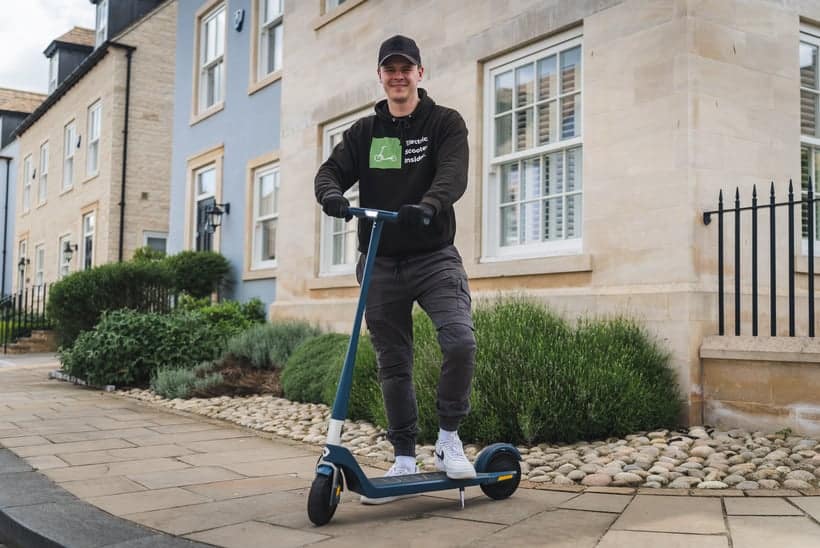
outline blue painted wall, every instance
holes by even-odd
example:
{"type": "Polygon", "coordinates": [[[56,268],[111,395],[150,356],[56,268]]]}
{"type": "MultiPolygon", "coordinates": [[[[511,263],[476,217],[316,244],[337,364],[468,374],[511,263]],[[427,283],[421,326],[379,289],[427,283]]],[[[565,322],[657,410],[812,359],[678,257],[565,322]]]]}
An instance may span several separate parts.
{"type": "Polygon", "coordinates": [[[204,2],[187,0],[178,3],[174,120],[173,125],[172,177],[168,250],[172,254],[184,249],[185,188],[188,158],[223,142],[224,148],[222,200],[231,204],[231,213],[222,217],[220,252],[232,263],[233,289],[225,296],[242,302],[258,296],[267,306],[275,299],[276,289],[275,279],[242,282],[246,217],[248,213],[246,202],[246,173],[248,160],[279,149],[281,81],[272,84],[252,95],[248,95],[250,50],[253,34],[251,28],[251,0],[227,0],[226,54],[225,63],[226,84],[224,110],[192,126],[190,122],[194,54],[193,50],[196,29],[195,14],[204,2]],[[234,11],[245,9],[245,21],[240,33],[233,27],[234,11]]]}
{"type": "Polygon", "coordinates": [[[12,157],[11,162],[7,164],[6,160],[0,160],[0,261],[4,260],[1,252],[6,249],[5,261],[0,264],[0,275],[4,279],[5,294],[13,293],[12,280],[15,268],[14,259],[16,252],[15,227],[15,203],[16,194],[15,190],[17,167],[17,159],[19,152],[19,141],[15,139],[5,147],[0,150],[0,156],[12,157]],[[7,173],[8,168],[8,209],[5,208],[7,173]],[[6,225],[7,236],[5,242],[2,242],[4,221],[6,225]]]}

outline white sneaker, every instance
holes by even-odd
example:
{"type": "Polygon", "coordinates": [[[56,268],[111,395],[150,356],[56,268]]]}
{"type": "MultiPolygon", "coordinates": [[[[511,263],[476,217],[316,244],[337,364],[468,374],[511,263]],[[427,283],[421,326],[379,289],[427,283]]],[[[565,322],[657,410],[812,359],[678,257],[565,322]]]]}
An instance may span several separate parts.
{"type": "Polygon", "coordinates": [[[453,479],[470,479],[476,477],[476,471],[465,455],[461,441],[455,433],[452,438],[446,441],[440,439],[436,441],[435,450],[435,464],[437,469],[445,472],[448,478],[453,479]]]}
{"type": "MultiPolygon", "coordinates": [[[[370,498],[363,495],[359,498],[362,504],[373,505],[378,505],[388,503],[403,498],[414,496],[418,494],[411,494],[409,495],[404,495],[374,498],[370,498]]],[[[407,475],[419,473],[419,469],[417,465],[413,468],[407,468],[401,467],[395,462],[385,474],[385,477],[407,475]]]]}

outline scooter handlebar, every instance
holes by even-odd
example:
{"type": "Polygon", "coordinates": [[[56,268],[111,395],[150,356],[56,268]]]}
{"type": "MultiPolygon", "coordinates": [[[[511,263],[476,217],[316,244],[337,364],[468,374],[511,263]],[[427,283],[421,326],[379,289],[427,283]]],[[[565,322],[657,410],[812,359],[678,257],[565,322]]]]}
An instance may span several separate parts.
{"type": "MultiPolygon", "coordinates": [[[[374,220],[382,220],[390,222],[397,222],[399,216],[397,212],[376,209],[355,207],[349,207],[348,210],[349,214],[355,217],[362,218],[368,218],[374,220]]],[[[429,219],[425,219],[424,225],[429,225],[429,219]]]]}

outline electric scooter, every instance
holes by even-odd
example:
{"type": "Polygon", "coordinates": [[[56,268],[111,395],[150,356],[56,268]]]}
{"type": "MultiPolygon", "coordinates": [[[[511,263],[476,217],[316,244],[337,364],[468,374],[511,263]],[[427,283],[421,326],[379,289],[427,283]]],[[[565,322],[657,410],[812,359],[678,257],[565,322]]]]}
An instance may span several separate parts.
{"type": "Polygon", "coordinates": [[[360,294],[353,328],[332,409],[325,447],[317,463],[316,476],[312,483],[308,498],[308,517],[315,525],[320,526],[329,522],[337,509],[343,488],[370,498],[388,497],[459,488],[461,509],[464,509],[464,489],[469,486],[478,485],[487,496],[497,501],[513,495],[521,480],[520,453],[513,445],[498,442],[483,449],[474,464],[477,474],[473,479],[449,479],[444,472],[426,473],[387,477],[367,478],[350,451],[341,445],[341,432],[347,414],[355,360],[359,337],[371,275],[384,222],[397,222],[398,213],[373,209],[350,207],[349,212],[352,216],[373,220],[372,231],[362,277],[360,294]]]}

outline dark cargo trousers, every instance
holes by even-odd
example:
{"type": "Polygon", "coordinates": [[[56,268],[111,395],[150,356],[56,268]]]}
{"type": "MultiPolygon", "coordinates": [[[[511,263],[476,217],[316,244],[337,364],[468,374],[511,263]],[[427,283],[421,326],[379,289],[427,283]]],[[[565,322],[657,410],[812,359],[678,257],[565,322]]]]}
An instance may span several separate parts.
{"type": "MultiPolygon", "coordinates": [[[[413,341],[412,310],[413,304],[416,300],[435,325],[443,358],[437,396],[437,409],[440,427],[446,430],[455,430],[470,410],[469,399],[474,368],[476,347],[471,312],[471,300],[467,279],[460,256],[455,246],[450,245],[438,251],[404,258],[376,257],[365,312],[365,318],[377,354],[378,370],[388,421],[388,439],[393,445],[397,456],[415,456],[418,411],[413,381],[413,341]]],[[[357,266],[357,278],[361,281],[364,263],[362,255],[357,266]]]]}

